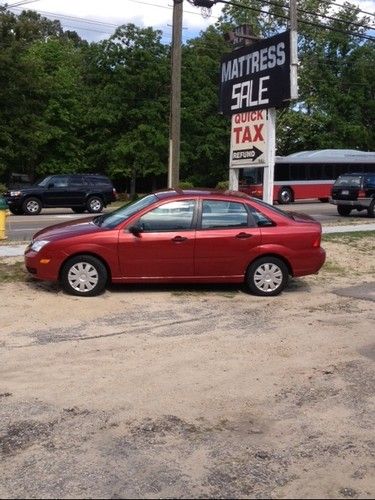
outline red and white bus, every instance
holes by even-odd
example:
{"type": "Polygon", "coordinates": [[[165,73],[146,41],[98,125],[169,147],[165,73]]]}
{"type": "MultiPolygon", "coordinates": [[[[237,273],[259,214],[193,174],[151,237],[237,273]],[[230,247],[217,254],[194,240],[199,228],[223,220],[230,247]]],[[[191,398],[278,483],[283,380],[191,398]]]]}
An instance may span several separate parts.
{"type": "MultiPolygon", "coordinates": [[[[284,157],[276,156],[274,179],[274,190],[273,199],[281,204],[288,204],[296,200],[313,199],[318,199],[323,202],[327,202],[331,194],[332,185],[339,175],[351,172],[375,172],[375,153],[353,150],[331,149],[295,153],[284,157]]],[[[263,194],[263,168],[254,168],[243,168],[240,180],[240,190],[255,197],[262,198],[263,194]]]]}

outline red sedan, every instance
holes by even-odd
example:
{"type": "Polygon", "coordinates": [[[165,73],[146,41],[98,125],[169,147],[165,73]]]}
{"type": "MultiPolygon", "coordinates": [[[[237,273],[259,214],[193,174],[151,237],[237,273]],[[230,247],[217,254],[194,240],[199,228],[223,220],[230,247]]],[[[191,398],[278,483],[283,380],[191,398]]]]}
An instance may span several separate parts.
{"type": "Polygon", "coordinates": [[[279,294],[287,284],[289,276],[301,276],[317,273],[325,261],[325,252],[321,247],[321,224],[305,214],[287,213],[243,193],[199,190],[166,190],[148,195],[111,213],[50,226],[36,233],[25,252],[25,264],[29,272],[40,280],[59,281],[67,292],[81,296],[93,296],[103,292],[108,282],[117,283],[189,283],[245,283],[252,293],[269,297],[279,294]]]}

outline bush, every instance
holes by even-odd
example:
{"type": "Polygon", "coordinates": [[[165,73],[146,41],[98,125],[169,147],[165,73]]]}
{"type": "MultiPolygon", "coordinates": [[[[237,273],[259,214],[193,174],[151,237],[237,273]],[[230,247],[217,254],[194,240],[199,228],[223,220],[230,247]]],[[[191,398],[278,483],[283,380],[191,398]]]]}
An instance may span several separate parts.
{"type": "Polygon", "coordinates": [[[7,188],[5,184],[1,183],[0,184],[0,196],[7,191],[7,188]]]}
{"type": "Polygon", "coordinates": [[[186,181],[181,181],[178,186],[179,186],[180,189],[190,189],[194,188],[194,186],[192,182],[186,181]]]}
{"type": "Polygon", "coordinates": [[[229,189],[229,181],[221,181],[216,185],[216,189],[223,190],[224,190],[224,191],[229,189]]]}

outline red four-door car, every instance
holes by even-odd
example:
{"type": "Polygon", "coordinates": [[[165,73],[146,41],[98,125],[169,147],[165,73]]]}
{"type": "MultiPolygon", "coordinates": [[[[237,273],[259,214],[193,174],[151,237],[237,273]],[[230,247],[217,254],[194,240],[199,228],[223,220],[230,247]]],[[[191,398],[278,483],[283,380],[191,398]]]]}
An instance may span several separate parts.
{"type": "Polygon", "coordinates": [[[92,296],[102,293],[108,282],[119,283],[159,282],[178,283],[245,283],[253,294],[268,296],[277,295],[286,287],[289,275],[300,276],[317,273],[325,261],[325,252],[321,247],[321,224],[305,214],[287,213],[243,193],[202,190],[167,190],[148,195],[111,213],[72,221],[48,227],[36,233],[25,251],[25,262],[27,270],[39,280],[59,281],[67,292],[82,296],[92,296]]]}

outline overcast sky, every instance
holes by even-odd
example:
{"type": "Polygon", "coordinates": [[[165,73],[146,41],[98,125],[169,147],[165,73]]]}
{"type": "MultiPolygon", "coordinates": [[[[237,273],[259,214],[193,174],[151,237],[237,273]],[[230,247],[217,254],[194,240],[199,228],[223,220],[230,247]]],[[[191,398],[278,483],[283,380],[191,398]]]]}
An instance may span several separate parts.
{"type": "MultiPolygon", "coordinates": [[[[8,6],[15,5],[10,9],[17,14],[24,9],[32,9],[51,19],[59,19],[64,28],[77,31],[80,36],[90,41],[100,40],[111,35],[117,26],[131,22],[139,26],[151,26],[156,29],[160,29],[164,32],[163,41],[166,43],[170,42],[172,29],[172,0],[10,0],[6,1],[0,0],[0,4],[8,3],[8,6]]],[[[223,4],[215,5],[209,18],[204,18],[201,13],[201,9],[193,6],[185,0],[184,4],[183,27],[183,41],[195,36],[202,30],[217,20],[223,4]]],[[[359,5],[361,9],[375,14],[375,0],[356,0],[352,2],[359,5]]],[[[372,24],[375,24],[375,17],[372,15],[372,24]]],[[[344,0],[334,0],[340,3],[344,0]]]]}

